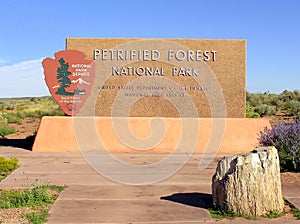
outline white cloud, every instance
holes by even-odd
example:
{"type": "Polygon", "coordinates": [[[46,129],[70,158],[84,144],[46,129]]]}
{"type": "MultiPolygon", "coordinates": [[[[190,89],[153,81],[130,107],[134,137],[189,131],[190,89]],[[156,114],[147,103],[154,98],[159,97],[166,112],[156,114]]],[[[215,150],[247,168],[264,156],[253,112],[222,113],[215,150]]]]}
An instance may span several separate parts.
{"type": "Polygon", "coordinates": [[[34,60],[24,61],[19,63],[7,66],[0,66],[0,98],[9,97],[15,97],[42,96],[49,95],[48,89],[44,80],[44,76],[43,72],[42,63],[41,63],[43,59],[36,59],[34,60]]]}
{"type": "Polygon", "coordinates": [[[3,59],[0,58],[0,65],[4,64],[8,62],[7,60],[3,59]]]}

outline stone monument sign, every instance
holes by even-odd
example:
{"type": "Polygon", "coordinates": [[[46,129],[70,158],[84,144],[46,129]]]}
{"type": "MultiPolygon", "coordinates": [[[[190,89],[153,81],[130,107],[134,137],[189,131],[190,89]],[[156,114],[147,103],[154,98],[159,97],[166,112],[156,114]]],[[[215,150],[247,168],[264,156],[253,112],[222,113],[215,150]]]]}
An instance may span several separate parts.
{"type": "Polygon", "coordinates": [[[66,50],[56,52],[53,57],[44,59],[43,64],[46,83],[52,95],[65,113],[74,117],[44,117],[41,122],[37,136],[32,151],[77,151],[92,152],[96,151],[113,152],[130,152],[138,150],[151,150],[151,152],[183,152],[216,153],[220,150],[227,153],[251,150],[257,141],[257,133],[264,127],[270,125],[267,120],[245,118],[246,96],[245,76],[246,46],[246,40],[170,39],[67,38],[66,43],[66,50]]]}
{"type": "Polygon", "coordinates": [[[105,39],[67,38],[67,50],[55,53],[55,59],[47,58],[43,61],[45,79],[50,92],[67,115],[117,117],[160,117],[245,118],[245,99],[246,95],[245,80],[245,48],[246,42],[242,40],[204,40],[182,39],[105,39]]]}
{"type": "Polygon", "coordinates": [[[67,38],[66,43],[67,50],[76,50],[85,54],[87,62],[92,59],[95,63],[95,75],[90,96],[80,111],[77,115],[132,117],[212,117],[245,118],[246,99],[245,74],[246,40],[215,40],[193,39],[125,39],[103,38],[67,38]]]}

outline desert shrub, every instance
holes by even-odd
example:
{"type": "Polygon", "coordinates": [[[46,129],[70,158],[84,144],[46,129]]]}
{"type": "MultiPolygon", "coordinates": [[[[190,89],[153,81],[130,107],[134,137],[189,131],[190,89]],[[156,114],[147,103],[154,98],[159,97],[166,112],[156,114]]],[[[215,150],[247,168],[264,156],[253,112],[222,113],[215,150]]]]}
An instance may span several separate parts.
{"type": "Polygon", "coordinates": [[[45,184],[47,185],[39,185],[25,189],[26,190],[17,190],[13,191],[7,190],[1,190],[0,199],[0,208],[5,209],[9,208],[30,207],[35,207],[47,204],[51,204],[55,201],[58,196],[58,194],[51,194],[49,190],[60,192],[65,188],[61,186],[56,186],[45,184]]]}
{"type": "Polygon", "coordinates": [[[21,113],[23,117],[30,118],[36,118],[37,117],[35,111],[24,111],[21,113]]]}
{"type": "Polygon", "coordinates": [[[15,129],[9,126],[7,122],[7,119],[0,114],[0,137],[5,137],[7,135],[15,133],[15,129]]]}
{"type": "Polygon", "coordinates": [[[262,104],[260,105],[255,108],[255,112],[256,112],[261,116],[270,116],[275,114],[275,111],[273,107],[266,104],[262,104]]]}
{"type": "Polygon", "coordinates": [[[46,111],[46,114],[45,111],[42,113],[42,116],[64,116],[65,114],[60,107],[58,107],[49,111],[46,111]]]}
{"type": "Polygon", "coordinates": [[[34,118],[40,118],[44,116],[64,116],[64,112],[58,107],[59,108],[47,109],[38,109],[33,111],[31,110],[21,112],[23,117],[34,118]]]}
{"type": "Polygon", "coordinates": [[[43,116],[63,116],[64,114],[62,110],[60,109],[58,105],[52,97],[31,97],[33,98],[11,99],[4,99],[4,100],[0,102],[0,107],[1,111],[3,114],[7,114],[8,123],[20,123],[20,119],[29,118],[39,118],[43,116]]]}
{"type": "Polygon", "coordinates": [[[299,112],[300,114],[300,91],[298,90],[290,91],[286,90],[279,94],[273,94],[268,92],[262,93],[252,93],[246,92],[246,99],[248,105],[253,107],[255,112],[260,114],[260,116],[270,116],[274,115],[281,116],[286,116],[300,119],[299,112]]]}
{"type": "Polygon", "coordinates": [[[247,91],[246,96],[246,100],[249,105],[253,107],[255,107],[261,104],[262,102],[262,100],[260,98],[260,94],[256,94],[248,93],[247,91]]]}
{"type": "Polygon", "coordinates": [[[300,172],[300,122],[298,121],[291,122],[293,123],[280,122],[273,124],[271,129],[267,128],[260,132],[259,137],[259,141],[260,145],[265,146],[275,146],[278,150],[280,161],[280,166],[282,171],[293,171],[300,172]]]}
{"type": "Polygon", "coordinates": [[[281,96],[279,96],[282,101],[285,102],[289,101],[293,99],[293,92],[286,90],[285,90],[279,95],[281,96]]]}
{"type": "MultiPolygon", "coordinates": [[[[49,205],[54,203],[57,198],[59,194],[64,188],[64,186],[57,186],[45,184],[41,185],[34,185],[29,187],[25,189],[14,189],[10,190],[6,189],[0,189],[0,209],[13,209],[22,207],[27,208],[25,211],[29,211],[29,213],[24,213],[19,215],[24,219],[24,223],[40,224],[48,222],[47,220],[49,205]]],[[[12,217],[4,223],[12,223],[12,217]]]]}
{"type": "Polygon", "coordinates": [[[261,116],[256,112],[255,112],[253,107],[248,104],[246,106],[246,117],[249,118],[258,118],[261,116]]]}
{"type": "Polygon", "coordinates": [[[18,108],[17,106],[16,110],[18,113],[27,109],[28,109],[28,105],[18,105],[18,108]]]}
{"type": "Polygon", "coordinates": [[[15,158],[7,159],[1,156],[0,159],[0,171],[1,175],[7,175],[18,167],[18,159],[15,158]]]}
{"type": "Polygon", "coordinates": [[[48,214],[48,209],[43,208],[40,212],[34,212],[26,213],[22,214],[22,216],[24,219],[29,221],[29,223],[36,224],[41,224],[46,223],[48,214]]]}
{"type": "Polygon", "coordinates": [[[33,97],[29,100],[34,103],[38,103],[39,99],[35,97],[33,97]]]}
{"type": "Polygon", "coordinates": [[[298,101],[293,100],[289,102],[291,103],[290,104],[291,112],[293,116],[297,116],[300,112],[300,102],[298,101]]]}
{"type": "Polygon", "coordinates": [[[7,123],[13,123],[22,124],[22,121],[23,119],[19,114],[11,112],[12,113],[7,113],[3,114],[3,117],[7,119],[7,123]]]}
{"type": "Polygon", "coordinates": [[[15,133],[17,131],[12,127],[10,127],[10,126],[6,124],[7,125],[0,125],[0,137],[4,137],[11,134],[15,133]]]}

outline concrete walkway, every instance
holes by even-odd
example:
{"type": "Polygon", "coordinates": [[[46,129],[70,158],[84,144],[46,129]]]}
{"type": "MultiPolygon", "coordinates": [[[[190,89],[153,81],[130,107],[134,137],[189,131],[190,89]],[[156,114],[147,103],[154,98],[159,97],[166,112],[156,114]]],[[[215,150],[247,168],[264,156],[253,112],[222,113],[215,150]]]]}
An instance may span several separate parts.
{"type": "MultiPolygon", "coordinates": [[[[80,153],[35,153],[21,149],[2,147],[0,151],[1,156],[18,158],[21,166],[7,178],[0,183],[0,188],[16,188],[49,182],[54,185],[64,185],[68,186],[61,194],[51,209],[48,223],[191,223],[214,222],[206,208],[206,203],[211,200],[211,178],[214,173],[220,154],[205,170],[199,171],[199,164],[202,155],[198,154],[193,155],[185,165],[177,173],[158,183],[134,186],[121,184],[110,180],[97,173],[87,162],[80,153]]],[[[114,154],[118,159],[137,166],[148,164],[155,167],[154,163],[167,157],[163,154],[114,154]]],[[[100,161],[112,169],[105,171],[107,175],[117,179],[128,175],[128,180],[135,178],[140,178],[147,181],[147,175],[151,176],[156,175],[156,171],[152,173],[142,173],[135,169],[130,171],[117,169],[114,163],[110,165],[110,161],[100,161]]],[[[300,208],[299,184],[283,184],[283,195],[300,208]]],[[[159,173],[169,173],[168,168],[175,165],[180,165],[180,155],[174,161],[167,162],[159,173]]],[[[246,221],[253,223],[282,223],[283,220],[246,221]]],[[[298,223],[297,220],[286,220],[285,223],[298,223]]],[[[234,223],[244,223],[246,219],[238,220],[234,223]]],[[[205,155],[207,159],[211,155],[205,155]]]]}

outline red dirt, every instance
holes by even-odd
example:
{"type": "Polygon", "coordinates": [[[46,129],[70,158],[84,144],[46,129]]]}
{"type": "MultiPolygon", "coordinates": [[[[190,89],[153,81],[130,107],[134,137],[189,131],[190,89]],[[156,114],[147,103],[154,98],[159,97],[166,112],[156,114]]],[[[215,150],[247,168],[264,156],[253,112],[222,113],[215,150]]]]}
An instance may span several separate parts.
{"type": "Polygon", "coordinates": [[[29,136],[34,135],[37,131],[39,126],[40,120],[40,118],[25,118],[22,122],[22,124],[18,124],[14,123],[8,125],[14,128],[15,128],[16,132],[13,134],[6,136],[7,139],[24,139],[29,136]]]}

